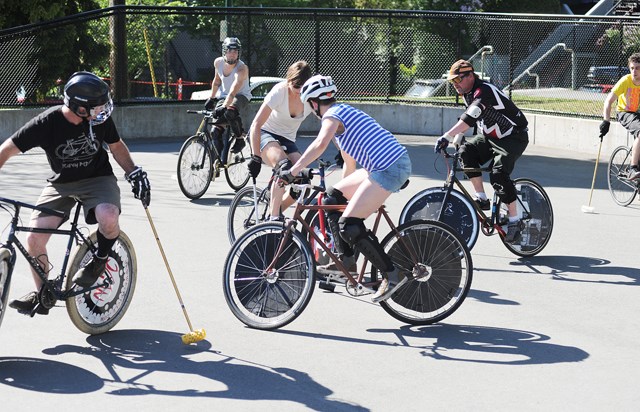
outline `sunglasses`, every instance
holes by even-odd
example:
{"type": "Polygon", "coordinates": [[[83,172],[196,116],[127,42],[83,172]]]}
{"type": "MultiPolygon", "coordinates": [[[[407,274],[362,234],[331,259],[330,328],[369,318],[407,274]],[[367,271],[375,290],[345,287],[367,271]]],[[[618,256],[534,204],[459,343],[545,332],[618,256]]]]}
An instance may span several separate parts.
{"type": "Polygon", "coordinates": [[[292,83],[292,87],[296,89],[301,89],[304,84],[305,83],[301,83],[295,82],[296,83],[292,83]]]}
{"type": "Polygon", "coordinates": [[[472,73],[467,73],[465,74],[461,74],[457,77],[454,78],[449,81],[454,84],[459,84],[465,78],[471,74],[472,73]]]}

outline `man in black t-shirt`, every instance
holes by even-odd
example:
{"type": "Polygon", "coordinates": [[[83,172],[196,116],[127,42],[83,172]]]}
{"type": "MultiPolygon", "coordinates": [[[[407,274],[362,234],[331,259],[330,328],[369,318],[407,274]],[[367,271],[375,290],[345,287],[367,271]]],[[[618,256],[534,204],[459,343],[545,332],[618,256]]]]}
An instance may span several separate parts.
{"type": "MultiPolygon", "coordinates": [[[[50,108],[29,121],[0,146],[0,169],[10,157],[37,147],[43,148],[53,173],[37,201],[37,205],[60,211],[69,211],[76,204],[76,199],[82,202],[85,221],[89,224],[98,224],[97,239],[97,253],[89,263],[74,275],[73,281],[81,287],[91,287],[104,272],[109,252],[119,236],[120,192],[104,144],[108,145],[114,159],[126,173],[125,177],[131,183],[135,197],[141,200],[146,208],[150,201],[150,186],[145,172],[133,162],[129,150],[120,137],[113,121],[110,117],[113,107],[108,85],[93,73],[77,72],[70,77],[64,89],[64,105],[50,108]]],[[[31,256],[37,257],[43,267],[48,263],[46,245],[51,235],[31,232],[27,237],[27,249],[31,256]]],[[[62,224],[62,219],[34,210],[31,217],[30,227],[53,229],[62,224]]],[[[21,313],[30,314],[38,304],[38,292],[34,291],[9,304],[21,313]]],[[[37,291],[42,287],[42,280],[34,270],[33,275],[37,291]]],[[[39,306],[38,313],[47,314],[49,310],[39,306]]]]}
{"type": "MultiPolygon", "coordinates": [[[[481,134],[468,139],[460,150],[462,160],[466,168],[477,168],[493,159],[493,164],[490,179],[492,186],[502,202],[508,206],[509,222],[505,240],[511,243],[519,242],[521,235],[522,225],[517,213],[516,202],[516,189],[510,177],[516,162],[528,145],[528,121],[518,107],[499,89],[494,85],[479,78],[470,62],[458,59],[450,68],[448,79],[465,102],[466,109],[457,123],[438,140],[435,147],[436,153],[445,148],[453,136],[463,133],[472,127],[478,127],[481,134]]],[[[484,210],[490,210],[490,202],[484,191],[482,173],[466,173],[470,179],[476,193],[476,202],[484,210]]]]}

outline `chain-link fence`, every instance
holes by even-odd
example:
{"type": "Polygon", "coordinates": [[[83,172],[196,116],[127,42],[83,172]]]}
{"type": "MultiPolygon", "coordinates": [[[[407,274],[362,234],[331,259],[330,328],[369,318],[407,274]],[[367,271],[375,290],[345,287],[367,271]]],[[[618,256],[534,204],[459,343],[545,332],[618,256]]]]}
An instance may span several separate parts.
{"type": "Polygon", "coordinates": [[[60,102],[62,86],[71,73],[78,70],[92,70],[110,81],[117,104],[188,101],[194,91],[209,89],[213,73],[213,60],[221,54],[221,41],[226,35],[240,38],[243,45],[241,58],[249,65],[251,76],[284,76],[288,66],[296,60],[307,59],[314,71],[332,76],[337,83],[341,100],[408,101],[418,104],[453,105],[459,101],[444,75],[453,61],[459,58],[471,60],[478,75],[489,80],[505,91],[524,110],[590,117],[601,116],[603,98],[617,79],[627,73],[627,56],[640,49],[640,19],[633,17],[542,16],[471,13],[325,9],[222,8],[202,7],[178,8],[135,6],[119,6],[44,23],[0,31],[0,105],[5,107],[55,104],[60,102]]]}

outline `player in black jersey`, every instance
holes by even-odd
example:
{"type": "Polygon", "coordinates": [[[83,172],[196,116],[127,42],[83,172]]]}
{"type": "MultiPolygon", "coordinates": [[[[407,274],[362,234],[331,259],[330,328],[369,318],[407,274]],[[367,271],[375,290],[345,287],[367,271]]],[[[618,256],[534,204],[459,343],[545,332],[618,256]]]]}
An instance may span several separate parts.
{"type": "MultiPolygon", "coordinates": [[[[477,127],[480,134],[467,140],[461,149],[461,157],[465,167],[477,168],[493,159],[490,182],[503,203],[508,204],[509,222],[505,241],[513,243],[520,239],[521,226],[516,207],[516,192],[514,184],[510,177],[516,162],[528,145],[528,121],[518,107],[499,89],[494,85],[481,79],[475,72],[471,63],[465,60],[458,60],[450,68],[448,79],[464,100],[466,109],[456,124],[437,140],[435,148],[436,152],[446,148],[453,135],[466,132],[470,127],[477,127]]],[[[485,210],[490,209],[490,203],[484,189],[481,173],[467,173],[476,193],[476,202],[485,210]]]]}
{"type": "MultiPolygon", "coordinates": [[[[105,270],[108,254],[119,235],[120,191],[110,163],[106,145],[115,160],[125,172],[125,178],[131,183],[134,195],[146,206],[150,203],[150,185],[145,172],[133,162],[128,148],[120,138],[111,115],[113,105],[108,85],[95,74],[88,72],[76,72],[69,79],[64,88],[64,105],[49,108],[29,121],[0,146],[0,169],[10,157],[39,146],[44,150],[53,173],[37,201],[36,205],[60,211],[70,211],[78,199],[82,202],[85,220],[89,224],[98,224],[97,255],[73,276],[73,281],[83,287],[91,286],[105,270]]],[[[27,237],[27,251],[38,259],[45,270],[48,263],[46,246],[51,234],[30,232],[27,237]]],[[[31,217],[30,227],[55,229],[63,222],[62,218],[34,210],[31,217]]],[[[22,313],[29,313],[38,303],[37,292],[31,292],[22,298],[12,301],[9,305],[22,313]]],[[[33,275],[37,291],[42,287],[42,281],[34,271],[33,275]]]]}

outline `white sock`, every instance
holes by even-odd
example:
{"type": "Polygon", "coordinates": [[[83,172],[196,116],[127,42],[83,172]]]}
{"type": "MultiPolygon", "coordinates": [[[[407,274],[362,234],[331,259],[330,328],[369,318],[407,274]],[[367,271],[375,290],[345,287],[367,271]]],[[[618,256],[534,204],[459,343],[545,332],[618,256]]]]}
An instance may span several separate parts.
{"type": "Polygon", "coordinates": [[[485,192],[476,192],[476,198],[480,199],[481,200],[488,200],[488,198],[485,192]]]}

